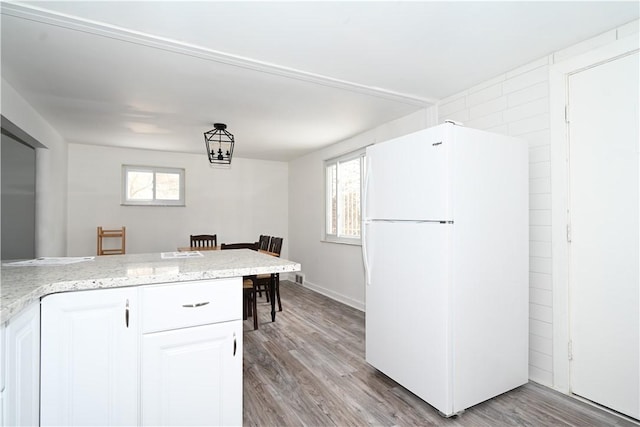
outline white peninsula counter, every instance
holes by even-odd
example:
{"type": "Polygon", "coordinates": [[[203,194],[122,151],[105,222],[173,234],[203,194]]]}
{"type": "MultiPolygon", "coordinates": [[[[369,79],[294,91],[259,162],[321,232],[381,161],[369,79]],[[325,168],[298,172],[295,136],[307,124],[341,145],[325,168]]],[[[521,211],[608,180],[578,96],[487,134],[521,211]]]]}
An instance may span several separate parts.
{"type": "Polygon", "coordinates": [[[301,267],[299,263],[244,249],[244,250],[210,251],[201,251],[201,257],[163,259],[161,253],[120,255],[96,257],[90,261],[64,265],[36,266],[10,266],[2,265],[0,288],[0,323],[4,323],[23,308],[44,296],[59,292],[144,285],[151,284],[246,276],[248,275],[299,271],[301,267]]]}
{"type": "Polygon", "coordinates": [[[301,264],[248,250],[203,251],[198,254],[161,253],[106,256],[71,264],[15,266],[3,263],[1,272],[2,374],[0,378],[2,425],[160,425],[177,424],[242,425],[242,276],[299,271],[301,264]]]}

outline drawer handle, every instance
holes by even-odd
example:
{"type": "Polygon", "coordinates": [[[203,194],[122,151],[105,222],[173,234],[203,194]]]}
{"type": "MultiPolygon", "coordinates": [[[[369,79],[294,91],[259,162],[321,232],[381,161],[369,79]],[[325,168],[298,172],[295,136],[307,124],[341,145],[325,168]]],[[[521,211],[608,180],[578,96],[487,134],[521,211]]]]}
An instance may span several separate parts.
{"type": "Polygon", "coordinates": [[[234,332],[233,337],[234,340],[233,345],[233,356],[237,355],[236,354],[237,346],[236,335],[234,332]]]}
{"type": "Polygon", "coordinates": [[[203,302],[192,304],[183,304],[182,307],[187,308],[195,308],[204,306],[209,304],[209,301],[205,301],[207,302],[203,302]]]}
{"type": "Polygon", "coordinates": [[[129,301],[127,298],[126,302],[125,313],[125,322],[126,328],[129,328],[129,301]]]}

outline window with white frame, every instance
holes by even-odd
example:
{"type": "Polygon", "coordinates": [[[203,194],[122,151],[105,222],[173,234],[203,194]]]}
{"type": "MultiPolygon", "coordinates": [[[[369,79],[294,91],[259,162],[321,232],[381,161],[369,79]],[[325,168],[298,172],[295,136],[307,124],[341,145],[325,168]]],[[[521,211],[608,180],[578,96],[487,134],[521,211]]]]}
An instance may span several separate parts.
{"type": "Polygon", "coordinates": [[[122,165],[122,205],[170,206],[185,206],[184,184],[185,169],[175,168],[144,166],[122,165]]]}
{"type": "Polygon", "coordinates": [[[341,243],[360,244],[361,214],[361,196],[365,165],[365,151],[364,149],[325,161],[326,213],[325,240],[341,243]]]}

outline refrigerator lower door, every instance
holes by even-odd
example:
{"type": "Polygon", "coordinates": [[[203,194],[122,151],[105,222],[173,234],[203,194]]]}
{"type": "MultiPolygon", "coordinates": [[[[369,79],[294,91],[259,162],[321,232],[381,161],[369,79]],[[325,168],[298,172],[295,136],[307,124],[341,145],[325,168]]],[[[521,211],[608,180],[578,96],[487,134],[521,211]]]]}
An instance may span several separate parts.
{"type": "Polygon", "coordinates": [[[366,358],[367,362],[445,414],[452,413],[452,393],[450,382],[452,369],[451,362],[450,322],[451,314],[448,309],[450,295],[449,276],[449,244],[453,224],[376,221],[365,223],[367,264],[369,269],[370,281],[366,287],[366,358]]]}

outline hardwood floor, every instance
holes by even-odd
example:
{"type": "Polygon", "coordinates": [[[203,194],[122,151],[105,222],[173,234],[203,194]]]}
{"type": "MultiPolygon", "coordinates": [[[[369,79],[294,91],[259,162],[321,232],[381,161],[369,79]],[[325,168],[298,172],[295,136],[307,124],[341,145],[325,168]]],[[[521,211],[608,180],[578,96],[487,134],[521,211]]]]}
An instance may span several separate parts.
{"type": "Polygon", "coordinates": [[[262,299],[258,304],[259,330],[254,331],[251,318],[244,322],[244,426],[463,426],[486,427],[515,426],[634,426],[631,422],[539,385],[531,383],[468,409],[459,416],[447,419],[440,416],[435,409],[366,363],[364,359],[364,313],[290,282],[281,281],[282,312],[278,312],[276,323],[270,323],[270,307],[262,299]]]}

